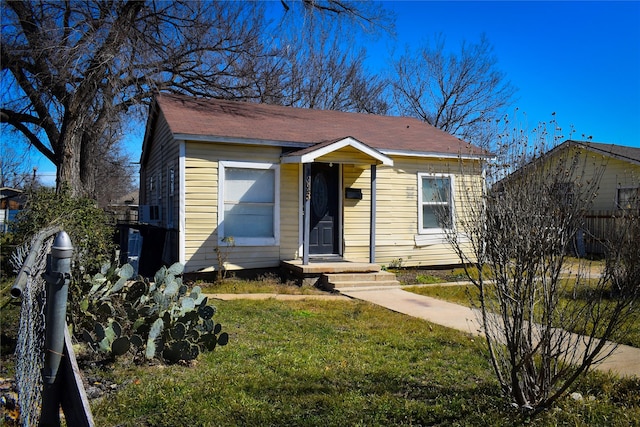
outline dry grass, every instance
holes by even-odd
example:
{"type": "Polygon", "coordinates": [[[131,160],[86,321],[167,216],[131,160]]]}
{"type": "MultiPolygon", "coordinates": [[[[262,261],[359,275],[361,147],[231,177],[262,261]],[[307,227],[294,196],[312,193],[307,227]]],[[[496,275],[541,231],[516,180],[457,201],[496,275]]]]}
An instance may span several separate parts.
{"type": "Polygon", "coordinates": [[[291,295],[321,295],[327,293],[311,286],[299,286],[292,282],[282,282],[280,278],[274,274],[264,274],[256,280],[245,280],[233,277],[225,279],[219,282],[212,282],[198,281],[194,284],[200,286],[205,293],[228,294],[241,294],[264,293],[291,295]]]}

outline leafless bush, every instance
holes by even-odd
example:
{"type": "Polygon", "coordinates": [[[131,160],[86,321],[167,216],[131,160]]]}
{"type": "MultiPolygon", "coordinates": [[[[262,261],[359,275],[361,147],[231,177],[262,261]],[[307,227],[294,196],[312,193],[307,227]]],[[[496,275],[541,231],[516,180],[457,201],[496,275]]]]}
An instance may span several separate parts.
{"type": "Polygon", "coordinates": [[[517,406],[535,413],[550,406],[593,366],[611,354],[617,345],[609,341],[624,333],[629,318],[637,314],[640,252],[637,243],[640,239],[637,210],[626,214],[624,224],[612,238],[604,271],[601,277],[589,277],[584,259],[567,280],[567,256],[573,252],[576,237],[583,224],[583,217],[599,189],[599,182],[606,165],[603,159],[587,153],[577,144],[566,144],[552,150],[563,137],[553,120],[536,128],[535,141],[529,141],[524,132],[512,129],[501,134],[496,159],[485,165],[487,185],[480,191],[462,193],[463,212],[458,215],[457,228],[447,232],[448,239],[466,266],[468,277],[479,290],[478,304],[491,362],[501,387],[517,406]]]}

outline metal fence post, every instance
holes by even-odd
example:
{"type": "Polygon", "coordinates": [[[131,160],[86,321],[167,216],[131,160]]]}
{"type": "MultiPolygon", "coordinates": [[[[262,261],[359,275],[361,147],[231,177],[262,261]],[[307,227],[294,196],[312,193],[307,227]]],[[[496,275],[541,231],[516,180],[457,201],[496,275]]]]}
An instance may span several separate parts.
{"type": "Polygon", "coordinates": [[[71,267],[71,260],[73,249],[69,236],[65,231],[60,231],[55,238],[47,263],[47,269],[43,276],[47,283],[47,297],[45,343],[45,358],[42,376],[43,380],[42,406],[41,411],[40,426],[60,426],[60,419],[59,415],[61,399],[61,391],[58,371],[64,351],[66,320],[66,309],[71,267]]]}

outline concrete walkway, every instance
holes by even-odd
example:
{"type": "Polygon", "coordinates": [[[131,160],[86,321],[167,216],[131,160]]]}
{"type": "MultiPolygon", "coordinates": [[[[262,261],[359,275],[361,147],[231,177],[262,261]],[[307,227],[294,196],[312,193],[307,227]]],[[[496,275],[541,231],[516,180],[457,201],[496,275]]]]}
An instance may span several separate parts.
{"type": "MultiPolygon", "coordinates": [[[[467,307],[426,296],[416,294],[402,290],[398,285],[394,287],[364,287],[344,288],[340,289],[340,294],[326,295],[248,294],[207,294],[208,298],[223,300],[246,299],[308,300],[343,300],[356,299],[370,302],[394,311],[478,336],[482,335],[481,325],[478,320],[480,317],[478,311],[467,307]]],[[[594,368],[622,376],[640,376],[640,349],[620,344],[617,349],[606,359],[594,368]]]]}
{"type": "MultiPolygon", "coordinates": [[[[430,322],[455,329],[475,335],[482,335],[479,312],[467,307],[426,296],[420,295],[405,291],[398,287],[390,288],[371,287],[373,288],[360,287],[340,289],[341,294],[357,299],[370,302],[387,308],[394,311],[430,321],[430,322]]],[[[609,372],[622,376],[640,376],[640,349],[620,344],[617,349],[606,359],[594,367],[600,371],[609,372]]]]}

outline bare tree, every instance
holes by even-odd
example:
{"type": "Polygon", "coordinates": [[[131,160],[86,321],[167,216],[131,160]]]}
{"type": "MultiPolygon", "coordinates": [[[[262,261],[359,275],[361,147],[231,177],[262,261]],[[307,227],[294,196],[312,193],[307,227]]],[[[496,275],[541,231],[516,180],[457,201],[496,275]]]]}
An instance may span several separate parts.
{"type": "Polygon", "coordinates": [[[308,27],[288,40],[287,46],[283,53],[288,71],[285,75],[286,79],[283,86],[281,103],[285,105],[307,108],[386,114],[389,108],[384,92],[387,85],[384,79],[367,71],[363,66],[366,52],[363,48],[354,52],[356,44],[344,44],[345,40],[336,36],[340,32],[326,31],[314,31],[308,27]]]}
{"type": "MultiPolygon", "coordinates": [[[[353,31],[354,26],[361,28],[366,33],[374,34],[381,30],[385,32],[392,32],[394,26],[387,11],[379,4],[368,4],[364,5],[363,2],[356,0],[303,0],[297,1],[281,0],[281,3],[286,13],[293,9],[291,15],[303,17],[306,21],[313,20],[319,21],[321,27],[336,24],[335,16],[339,16],[345,19],[341,20],[353,31]],[[294,9],[302,9],[302,11],[297,11],[294,9]]],[[[340,33],[341,38],[346,34],[340,33]]]]}
{"type": "Polygon", "coordinates": [[[0,187],[6,187],[21,188],[25,182],[28,175],[28,173],[23,167],[25,155],[21,155],[3,141],[2,144],[0,154],[0,187]]]}
{"type": "MultiPolygon", "coordinates": [[[[97,160],[95,153],[116,142],[107,138],[109,129],[118,126],[124,115],[134,113],[136,108],[149,102],[155,92],[167,91],[200,96],[262,101],[280,100],[286,67],[278,46],[271,45],[271,27],[264,16],[265,3],[255,2],[142,1],[104,2],[98,0],[61,2],[53,0],[40,2],[2,2],[3,22],[1,60],[2,79],[5,83],[0,121],[21,133],[24,138],[57,166],[57,185],[69,187],[75,195],[95,196],[97,160]]],[[[379,8],[357,2],[337,0],[311,1],[281,1],[282,10],[302,8],[303,15],[363,22],[364,27],[373,27],[380,17],[379,8]]]]}
{"type": "Polygon", "coordinates": [[[418,118],[449,133],[481,146],[487,146],[495,136],[487,133],[486,123],[499,118],[503,113],[503,109],[509,105],[516,89],[507,81],[504,74],[497,69],[497,58],[493,54],[493,49],[487,38],[483,35],[478,43],[462,42],[459,53],[447,53],[444,36],[437,36],[434,41],[425,44],[414,52],[408,50],[394,63],[395,79],[393,83],[393,90],[395,101],[401,113],[418,118]]]}
{"type": "Polygon", "coordinates": [[[284,9],[270,45],[276,55],[256,59],[260,62],[253,69],[260,70],[270,70],[269,79],[257,79],[263,73],[246,73],[256,79],[252,84],[261,95],[260,102],[299,107],[385,114],[389,108],[385,92],[387,81],[380,76],[370,72],[365,67],[366,49],[362,48],[362,40],[373,39],[381,33],[391,34],[393,26],[386,12],[378,5],[371,3],[365,5],[361,2],[334,0],[310,1],[306,0],[294,2],[282,1],[284,9]],[[261,88],[257,87],[262,83],[267,83],[261,88]]]}
{"type": "Polygon", "coordinates": [[[8,83],[4,99],[9,99],[0,112],[0,119],[22,133],[27,140],[57,166],[57,184],[70,186],[73,194],[93,196],[95,191],[96,145],[105,143],[106,130],[118,122],[130,108],[149,100],[155,91],[168,90],[196,95],[233,96],[238,89],[236,77],[243,69],[244,58],[262,53],[259,38],[260,9],[243,2],[107,2],[52,1],[48,2],[2,2],[2,79],[8,83]]]}
{"type": "MultiPolygon", "coordinates": [[[[567,261],[583,223],[583,218],[598,190],[600,178],[605,166],[604,160],[585,155],[578,146],[546,153],[561,137],[556,131],[556,121],[537,128],[536,141],[529,141],[525,133],[512,129],[501,134],[497,160],[484,166],[491,186],[478,193],[464,192],[456,229],[446,233],[449,241],[466,267],[468,277],[478,290],[478,304],[491,362],[503,391],[517,406],[535,413],[550,406],[569,389],[590,367],[606,358],[617,346],[610,341],[619,339],[630,319],[639,316],[636,305],[640,296],[637,241],[640,237],[640,227],[637,209],[626,216],[609,247],[607,266],[600,277],[590,277],[585,259],[568,272],[567,261]]],[[[471,188],[471,183],[461,183],[471,188]]]]}
{"type": "Polygon", "coordinates": [[[95,199],[98,206],[103,208],[135,190],[134,177],[137,171],[128,155],[120,150],[112,148],[102,154],[96,172],[96,182],[95,199]]]}
{"type": "Polygon", "coordinates": [[[10,139],[9,135],[2,135],[2,145],[0,151],[0,187],[9,187],[21,189],[28,189],[35,186],[36,187],[40,185],[37,175],[37,168],[28,168],[29,151],[20,152],[13,146],[9,144],[10,139]]]}

